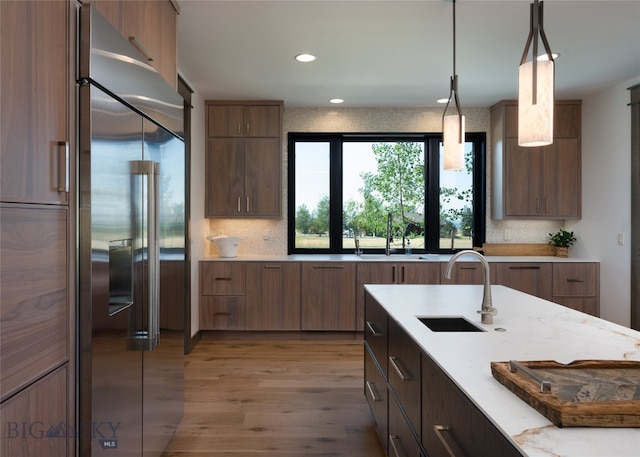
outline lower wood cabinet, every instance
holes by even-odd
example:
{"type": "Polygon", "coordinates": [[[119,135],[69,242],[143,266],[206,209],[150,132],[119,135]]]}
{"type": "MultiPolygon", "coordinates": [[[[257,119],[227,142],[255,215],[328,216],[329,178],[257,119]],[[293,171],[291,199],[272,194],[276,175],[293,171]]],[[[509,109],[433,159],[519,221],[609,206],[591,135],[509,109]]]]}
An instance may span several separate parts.
{"type": "MultiPolygon", "coordinates": [[[[396,398],[391,394],[389,399],[388,424],[388,452],[389,457],[419,457],[423,455],[417,438],[414,434],[413,430],[403,413],[403,409],[396,398]]],[[[416,398],[414,402],[419,404],[416,398]]]]}
{"type": "Polygon", "coordinates": [[[442,371],[430,357],[423,353],[422,361],[422,445],[430,457],[471,456],[493,456],[508,457],[523,456],[509,441],[478,409],[442,371]]]}
{"type": "Polygon", "coordinates": [[[316,330],[356,331],[355,283],[356,267],[355,262],[303,262],[302,266],[301,281],[301,330],[316,330]]]}
{"type": "Polygon", "coordinates": [[[553,282],[552,301],[563,305],[595,316],[599,316],[599,263],[576,263],[573,262],[569,263],[557,263],[553,265],[553,282]]]}
{"type": "Polygon", "coordinates": [[[0,208],[0,310],[0,396],[3,400],[69,360],[69,316],[68,273],[68,208],[59,206],[19,205],[3,204],[0,208]]]}
{"type": "Polygon", "coordinates": [[[551,263],[529,262],[494,262],[495,274],[491,284],[506,286],[546,300],[551,300],[552,294],[552,280],[553,272],[551,263]]]}
{"type": "Polygon", "coordinates": [[[301,272],[300,262],[247,262],[246,267],[246,330],[300,330],[301,272]]]}
{"type": "Polygon", "coordinates": [[[50,456],[54,457],[75,455],[73,448],[74,428],[67,411],[69,400],[69,380],[68,364],[64,364],[1,404],[0,409],[0,422],[2,426],[2,434],[0,440],[0,455],[10,457],[50,456]]]}
{"type": "Polygon", "coordinates": [[[199,319],[200,329],[205,330],[245,330],[246,326],[245,307],[245,296],[201,296],[200,313],[199,319]]]}
{"type": "Polygon", "coordinates": [[[388,392],[384,376],[374,357],[368,344],[365,341],[364,348],[364,358],[365,362],[364,371],[365,380],[364,393],[374,419],[377,433],[384,448],[388,450],[388,428],[387,424],[388,404],[388,392]]]}

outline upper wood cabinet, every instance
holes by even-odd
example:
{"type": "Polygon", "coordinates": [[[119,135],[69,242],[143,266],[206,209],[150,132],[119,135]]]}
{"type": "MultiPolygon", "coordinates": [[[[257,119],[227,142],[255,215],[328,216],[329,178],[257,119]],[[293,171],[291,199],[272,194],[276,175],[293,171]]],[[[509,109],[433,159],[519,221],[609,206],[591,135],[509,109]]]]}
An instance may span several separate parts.
{"type": "Polygon", "coordinates": [[[120,0],[95,0],[91,2],[120,32],[138,51],[163,77],[172,87],[177,88],[177,15],[176,3],[168,0],[138,0],[134,1],[120,0]]]}
{"type": "Polygon", "coordinates": [[[0,45],[0,67],[2,71],[0,90],[2,97],[0,109],[0,197],[3,202],[14,202],[56,204],[68,204],[71,159],[70,144],[71,90],[73,83],[71,32],[76,25],[71,23],[70,3],[65,1],[0,1],[0,26],[3,39],[0,45]]]}
{"type": "Polygon", "coordinates": [[[517,146],[517,101],[506,101],[498,103],[491,108],[491,136],[493,159],[493,169],[492,218],[497,219],[517,218],[528,219],[576,219],[581,217],[581,101],[556,101],[554,117],[554,141],[552,145],[532,148],[517,146]]]}
{"type": "Polygon", "coordinates": [[[234,102],[206,101],[207,146],[205,164],[205,217],[242,217],[279,218],[281,214],[281,172],[282,160],[280,135],[282,123],[282,102],[234,102]]]}

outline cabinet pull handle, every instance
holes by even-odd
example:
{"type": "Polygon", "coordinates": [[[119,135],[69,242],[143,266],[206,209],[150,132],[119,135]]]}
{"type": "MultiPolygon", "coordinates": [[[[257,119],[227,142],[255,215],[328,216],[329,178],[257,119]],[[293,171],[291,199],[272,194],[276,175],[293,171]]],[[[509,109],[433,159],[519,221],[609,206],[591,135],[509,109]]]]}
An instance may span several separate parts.
{"type": "Polygon", "coordinates": [[[58,162],[58,192],[69,192],[69,157],[70,153],[69,146],[69,142],[65,141],[59,141],[58,144],[59,149],[58,162]]]}
{"type": "Polygon", "coordinates": [[[263,267],[266,269],[281,269],[281,266],[279,265],[272,265],[268,264],[263,267]]]}
{"type": "Polygon", "coordinates": [[[313,265],[313,268],[316,269],[342,269],[345,267],[341,265],[313,265]]]}
{"type": "Polygon", "coordinates": [[[232,278],[230,277],[216,277],[215,280],[218,281],[231,281],[232,278]]]}
{"type": "Polygon", "coordinates": [[[154,59],[153,57],[143,45],[138,41],[137,37],[133,36],[129,36],[129,42],[140,52],[147,61],[153,61],[154,59]]]}
{"type": "Polygon", "coordinates": [[[389,442],[392,449],[394,453],[394,457],[401,457],[395,443],[396,440],[399,440],[399,437],[395,435],[389,434],[389,442]]]}
{"type": "Polygon", "coordinates": [[[376,330],[371,322],[367,321],[366,324],[370,331],[371,331],[372,335],[373,336],[378,337],[376,336],[381,336],[384,335],[380,332],[379,332],[376,330]]]}
{"type": "Polygon", "coordinates": [[[401,268],[401,280],[400,278],[401,283],[405,283],[405,268],[403,265],[401,268]]]}
{"type": "Polygon", "coordinates": [[[389,356],[389,360],[392,366],[402,381],[407,381],[411,380],[411,377],[404,374],[397,363],[396,362],[397,358],[394,356],[389,356]]]}
{"type": "Polygon", "coordinates": [[[460,266],[459,268],[462,270],[475,270],[478,268],[475,266],[460,266]]]}
{"type": "Polygon", "coordinates": [[[246,212],[249,213],[250,211],[250,198],[248,197],[246,197],[246,212]]]}
{"type": "Polygon", "coordinates": [[[392,281],[390,282],[395,283],[396,281],[396,266],[392,266],[392,281]]]}
{"type": "Polygon", "coordinates": [[[378,402],[381,401],[381,398],[377,396],[374,390],[373,383],[369,381],[366,381],[366,385],[370,394],[371,397],[374,402],[378,402]]]}
{"type": "Polygon", "coordinates": [[[249,135],[250,133],[250,123],[247,122],[246,125],[246,134],[249,135]]]}
{"type": "Polygon", "coordinates": [[[237,134],[240,135],[241,133],[241,128],[242,126],[240,122],[238,122],[237,125],[237,134]]]}
{"type": "Polygon", "coordinates": [[[215,313],[214,314],[214,315],[219,316],[231,316],[231,313],[227,312],[217,312],[215,313]]]}
{"type": "Polygon", "coordinates": [[[241,198],[242,197],[238,196],[237,201],[237,212],[240,213],[241,211],[241,198]]]}
{"type": "Polygon", "coordinates": [[[450,431],[450,427],[436,424],[433,428],[436,436],[446,451],[449,457],[463,457],[463,454],[454,443],[454,448],[455,446],[457,453],[452,448],[447,442],[442,432],[446,432],[450,431]]]}
{"type": "Polygon", "coordinates": [[[510,266],[509,269],[512,270],[540,270],[540,266],[510,266]]]}
{"type": "Polygon", "coordinates": [[[585,281],[581,279],[575,278],[567,278],[566,281],[570,283],[584,283],[585,281]]]}

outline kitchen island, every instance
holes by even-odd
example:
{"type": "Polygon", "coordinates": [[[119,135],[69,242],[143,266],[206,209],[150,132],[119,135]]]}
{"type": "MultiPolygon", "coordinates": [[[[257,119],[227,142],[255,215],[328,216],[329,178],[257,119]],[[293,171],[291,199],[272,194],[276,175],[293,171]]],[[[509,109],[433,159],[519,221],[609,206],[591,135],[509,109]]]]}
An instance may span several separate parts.
{"type": "MultiPolygon", "coordinates": [[[[387,357],[376,357],[375,340],[389,328],[388,360],[394,358],[391,341],[393,329],[397,327],[422,354],[422,373],[424,378],[426,361],[431,361],[480,412],[493,430],[497,430],[514,450],[513,455],[583,457],[590,456],[613,457],[640,456],[640,428],[615,428],[557,427],[492,377],[490,365],[492,361],[526,361],[549,360],[566,363],[576,360],[627,360],[640,361],[640,332],[635,331],[503,286],[492,286],[493,305],[498,311],[493,324],[481,324],[478,312],[482,298],[482,286],[462,285],[366,285],[366,352],[375,362],[380,373],[378,382],[366,380],[364,394],[382,397],[385,391],[380,386],[381,380],[388,379],[389,431],[377,424],[382,441],[392,456],[401,443],[393,440],[402,435],[391,430],[393,406],[402,399],[402,394],[393,390],[392,381],[396,376],[392,362],[384,369],[387,357]],[[462,316],[484,330],[480,332],[433,332],[417,318],[428,316],[462,316]],[[381,320],[380,313],[385,314],[386,322],[381,320]],[[369,314],[377,309],[378,315],[369,314]]],[[[430,455],[441,455],[430,450],[426,437],[431,428],[425,426],[424,379],[422,417],[412,421],[411,410],[404,414],[414,437],[430,455]]],[[[411,371],[411,363],[399,359],[400,370],[411,371]]],[[[414,369],[413,377],[419,377],[420,369],[414,369]]],[[[368,398],[373,411],[377,403],[368,398]]],[[[376,371],[370,365],[365,371],[376,371]]],[[[481,455],[475,454],[468,451],[463,455],[481,455]]],[[[412,376],[405,374],[407,380],[412,376]]]]}

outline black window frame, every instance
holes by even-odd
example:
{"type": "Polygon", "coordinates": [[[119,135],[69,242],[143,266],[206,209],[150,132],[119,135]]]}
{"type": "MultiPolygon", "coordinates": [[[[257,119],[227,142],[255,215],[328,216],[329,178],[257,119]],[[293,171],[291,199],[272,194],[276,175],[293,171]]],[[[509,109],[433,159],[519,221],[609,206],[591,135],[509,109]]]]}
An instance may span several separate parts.
{"type": "MultiPolygon", "coordinates": [[[[342,248],[343,227],[342,220],[343,201],[342,184],[343,142],[423,142],[425,157],[425,249],[412,249],[413,254],[445,254],[457,252],[463,249],[440,248],[439,180],[440,166],[439,151],[443,133],[322,133],[288,132],[288,157],[287,246],[288,254],[346,254],[353,253],[353,249],[342,248]],[[295,248],[295,218],[296,214],[295,201],[295,178],[296,162],[295,145],[299,142],[328,142],[330,150],[330,197],[329,248],[295,248]],[[434,231],[428,221],[438,221],[438,225],[434,231]]],[[[486,132],[465,132],[465,142],[473,143],[473,221],[474,227],[473,246],[482,246],[486,238],[486,132]]],[[[377,254],[384,253],[384,249],[367,249],[365,253],[377,254]]],[[[395,253],[404,254],[404,249],[397,249],[395,253]]]]}

